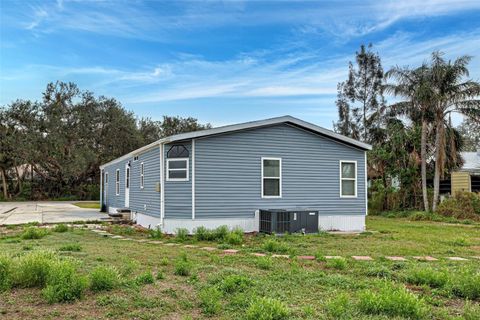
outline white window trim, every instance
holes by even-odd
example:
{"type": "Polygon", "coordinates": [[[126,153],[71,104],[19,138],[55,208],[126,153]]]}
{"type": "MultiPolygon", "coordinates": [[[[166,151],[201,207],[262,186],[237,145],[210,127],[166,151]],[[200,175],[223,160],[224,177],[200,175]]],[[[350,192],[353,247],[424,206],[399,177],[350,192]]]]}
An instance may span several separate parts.
{"type": "Polygon", "coordinates": [[[144,189],[144,162],[141,162],[140,167],[140,188],[143,189],[144,189]]]}
{"type": "Polygon", "coordinates": [[[189,181],[189,158],[170,158],[172,159],[167,159],[166,182],[167,181],[189,181]],[[178,168],[172,169],[169,168],[171,160],[172,161],[186,161],[186,169],[181,168],[183,169],[178,168]],[[169,175],[170,171],[183,171],[186,170],[186,178],[170,178],[169,175]]]}
{"type": "Polygon", "coordinates": [[[340,160],[339,164],[339,171],[340,197],[343,198],[357,198],[357,193],[358,185],[357,187],[358,179],[358,170],[357,161],[353,160],[340,160]],[[355,178],[342,178],[342,167],[343,163],[353,163],[355,166],[355,178]],[[354,181],[354,195],[343,195],[342,192],[342,181],[345,180],[354,181]]]}
{"type": "Polygon", "coordinates": [[[115,192],[117,196],[120,195],[120,169],[116,169],[115,184],[115,192]]]}
{"type": "Polygon", "coordinates": [[[282,158],[266,157],[261,157],[261,197],[267,199],[283,198],[282,197],[282,158]],[[279,195],[277,196],[268,196],[264,195],[264,179],[279,179],[279,195]],[[279,161],[279,177],[265,177],[264,174],[264,160],[275,160],[279,161]]]}

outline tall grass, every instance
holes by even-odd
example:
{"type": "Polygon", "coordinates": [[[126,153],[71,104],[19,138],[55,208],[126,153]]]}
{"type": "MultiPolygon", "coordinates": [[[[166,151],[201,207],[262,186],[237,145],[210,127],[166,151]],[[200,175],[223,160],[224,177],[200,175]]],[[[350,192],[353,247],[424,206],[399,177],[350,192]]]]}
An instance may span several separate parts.
{"type": "Polygon", "coordinates": [[[62,261],[56,261],[52,264],[46,281],[46,285],[42,292],[42,294],[48,303],[65,302],[70,302],[81,298],[87,286],[87,282],[85,277],[79,275],[73,262],[69,260],[64,260],[62,261]]]}
{"type": "Polygon", "coordinates": [[[90,289],[97,292],[100,291],[107,291],[111,290],[115,288],[119,285],[120,281],[120,275],[116,268],[105,266],[98,266],[92,270],[89,276],[90,280],[90,289]]]}
{"type": "Polygon", "coordinates": [[[14,260],[14,265],[12,271],[12,285],[18,287],[44,287],[49,273],[53,263],[57,261],[58,259],[54,253],[50,251],[35,251],[28,254],[21,256],[14,260]]]}
{"type": "Polygon", "coordinates": [[[12,259],[8,256],[4,255],[0,255],[0,292],[7,290],[10,286],[10,274],[12,266],[12,259]]]}
{"type": "Polygon", "coordinates": [[[366,290],[360,293],[358,307],[361,312],[372,315],[384,315],[392,317],[402,317],[410,319],[421,319],[426,316],[427,308],[425,302],[403,287],[394,286],[394,285],[387,282],[383,284],[378,292],[370,290],[366,290]]]}
{"type": "Polygon", "coordinates": [[[27,240],[34,239],[38,239],[42,238],[48,234],[48,230],[47,230],[43,228],[34,227],[32,226],[33,227],[28,227],[25,229],[24,230],[21,236],[21,238],[27,240]]]}
{"type": "Polygon", "coordinates": [[[283,320],[288,319],[290,315],[290,311],[288,307],[282,302],[276,299],[268,298],[262,298],[254,300],[254,301],[247,310],[245,316],[246,320],[283,320]]]}

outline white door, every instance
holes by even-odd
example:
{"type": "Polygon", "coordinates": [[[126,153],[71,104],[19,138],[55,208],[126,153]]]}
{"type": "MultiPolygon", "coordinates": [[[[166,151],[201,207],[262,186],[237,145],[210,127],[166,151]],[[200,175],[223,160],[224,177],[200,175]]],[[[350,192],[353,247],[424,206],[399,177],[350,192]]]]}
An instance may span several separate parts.
{"type": "Polygon", "coordinates": [[[125,169],[125,207],[128,208],[129,208],[129,197],[130,179],[130,167],[128,163],[127,162],[125,169]]]}

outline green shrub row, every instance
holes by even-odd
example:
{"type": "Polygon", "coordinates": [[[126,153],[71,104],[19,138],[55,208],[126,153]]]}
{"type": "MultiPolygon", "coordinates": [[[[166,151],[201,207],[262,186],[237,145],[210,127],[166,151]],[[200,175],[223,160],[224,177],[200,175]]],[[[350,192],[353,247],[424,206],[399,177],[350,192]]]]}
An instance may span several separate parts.
{"type": "Polygon", "coordinates": [[[458,192],[452,197],[448,198],[441,202],[438,208],[437,213],[444,216],[451,217],[458,219],[470,219],[480,221],[480,193],[466,192],[458,192]]]}
{"type": "MultiPolygon", "coordinates": [[[[244,241],[244,231],[239,228],[234,228],[233,230],[229,230],[227,226],[223,225],[211,230],[203,226],[196,228],[193,237],[198,241],[215,241],[220,243],[224,243],[232,245],[241,245],[244,241]]],[[[188,229],[181,228],[176,230],[176,239],[181,242],[187,241],[188,237],[188,229]]]]}

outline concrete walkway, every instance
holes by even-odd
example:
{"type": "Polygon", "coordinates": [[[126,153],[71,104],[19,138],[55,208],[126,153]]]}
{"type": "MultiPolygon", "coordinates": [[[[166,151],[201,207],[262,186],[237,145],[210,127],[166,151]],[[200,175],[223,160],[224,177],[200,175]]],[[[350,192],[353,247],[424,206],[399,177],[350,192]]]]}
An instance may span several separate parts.
{"type": "Polygon", "coordinates": [[[78,221],[87,221],[108,219],[108,215],[104,213],[100,213],[97,209],[88,209],[80,208],[72,204],[74,202],[47,201],[43,202],[0,202],[0,225],[24,224],[32,222],[45,223],[64,223],[78,221]]]}

